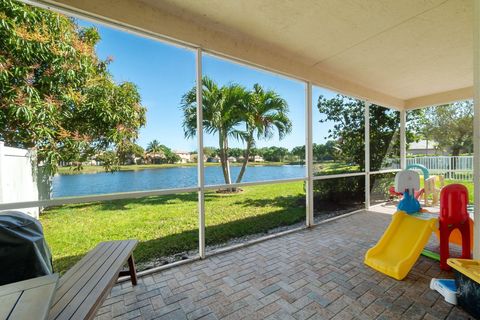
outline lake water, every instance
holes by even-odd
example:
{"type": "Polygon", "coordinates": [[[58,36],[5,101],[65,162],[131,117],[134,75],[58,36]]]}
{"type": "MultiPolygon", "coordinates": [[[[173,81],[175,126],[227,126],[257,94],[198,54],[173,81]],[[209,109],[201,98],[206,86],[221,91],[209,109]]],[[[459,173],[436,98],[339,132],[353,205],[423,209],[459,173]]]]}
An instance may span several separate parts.
{"type": "MultiPolygon", "coordinates": [[[[177,167],[175,168],[150,169],[131,171],[120,171],[112,173],[105,172],[90,174],[56,175],[53,179],[53,185],[52,198],[71,196],[78,196],[135,191],[166,189],[193,187],[197,185],[197,167],[177,167]]],[[[247,168],[242,182],[248,182],[295,178],[301,178],[306,176],[305,167],[300,165],[285,165],[281,166],[253,166],[247,168]]],[[[205,167],[205,184],[209,185],[224,184],[224,179],[220,166],[205,167]]],[[[235,180],[240,170],[240,166],[231,166],[233,182],[235,180]]]]}

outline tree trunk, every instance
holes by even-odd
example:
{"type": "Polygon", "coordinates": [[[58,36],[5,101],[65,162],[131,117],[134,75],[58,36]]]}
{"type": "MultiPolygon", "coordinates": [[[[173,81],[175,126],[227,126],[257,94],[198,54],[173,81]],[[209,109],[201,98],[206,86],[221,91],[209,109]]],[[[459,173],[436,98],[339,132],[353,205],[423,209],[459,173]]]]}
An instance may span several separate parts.
{"type": "Polygon", "coordinates": [[[457,168],[457,162],[458,158],[455,158],[459,156],[461,149],[461,147],[455,147],[457,146],[453,147],[452,148],[452,153],[450,169],[451,171],[449,175],[449,177],[455,179],[454,174],[455,176],[455,171],[457,168]]]}
{"type": "Polygon", "coordinates": [[[227,177],[225,164],[224,159],[224,148],[223,139],[220,131],[219,134],[219,149],[220,153],[219,154],[221,165],[222,171],[224,178],[225,183],[227,183],[228,179],[227,177]]]}
{"type": "Polygon", "coordinates": [[[226,153],[228,146],[226,139],[228,138],[222,136],[224,135],[221,133],[223,132],[219,132],[219,139],[220,155],[220,159],[225,182],[227,185],[232,183],[231,182],[230,171],[227,154],[226,153]]]}
{"type": "MultiPolygon", "coordinates": [[[[225,143],[224,150],[225,165],[226,171],[227,183],[229,186],[232,182],[231,179],[231,175],[230,166],[228,158],[228,147],[229,149],[227,137],[225,137],[224,142],[225,143]]],[[[228,191],[232,192],[236,190],[234,188],[230,188],[229,187],[228,191]]]]}
{"type": "Polygon", "coordinates": [[[231,179],[231,175],[229,162],[227,152],[225,152],[225,161],[226,175],[227,179],[226,183],[229,184],[233,183],[232,182],[231,179]]]}
{"type": "Polygon", "coordinates": [[[242,166],[236,181],[236,183],[240,183],[243,178],[244,172],[245,174],[246,167],[248,163],[249,159],[251,146],[251,142],[249,140],[247,143],[246,150],[244,154],[244,158],[242,166]]]}

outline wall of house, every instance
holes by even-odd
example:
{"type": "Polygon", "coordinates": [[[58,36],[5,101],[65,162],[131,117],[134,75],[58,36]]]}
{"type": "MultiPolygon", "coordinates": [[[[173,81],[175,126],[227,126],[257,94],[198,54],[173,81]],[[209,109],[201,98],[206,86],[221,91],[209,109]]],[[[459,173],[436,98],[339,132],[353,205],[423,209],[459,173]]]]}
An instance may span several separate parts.
{"type": "Polygon", "coordinates": [[[407,155],[445,155],[445,152],[443,152],[440,150],[434,149],[430,149],[408,149],[407,151],[407,155]]]}
{"type": "MultiPolygon", "coordinates": [[[[5,146],[0,140],[0,203],[5,203],[27,201],[34,201],[39,200],[39,193],[37,185],[37,176],[34,169],[35,155],[31,150],[15,148],[5,146]]],[[[21,211],[30,215],[38,219],[39,213],[39,207],[21,209],[21,211]]]]}

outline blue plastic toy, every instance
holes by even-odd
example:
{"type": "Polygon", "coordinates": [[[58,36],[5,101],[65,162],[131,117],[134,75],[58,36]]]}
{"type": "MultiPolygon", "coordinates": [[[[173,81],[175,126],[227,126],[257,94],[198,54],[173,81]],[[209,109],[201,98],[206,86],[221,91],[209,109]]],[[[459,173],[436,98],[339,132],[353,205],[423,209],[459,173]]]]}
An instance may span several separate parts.
{"type": "Polygon", "coordinates": [[[413,169],[415,168],[421,170],[423,174],[424,180],[428,179],[429,177],[429,173],[428,169],[424,166],[420,164],[409,164],[408,166],[407,164],[406,170],[413,169]]]}
{"type": "Polygon", "coordinates": [[[412,213],[416,213],[421,211],[421,207],[419,201],[415,198],[413,194],[410,194],[409,190],[405,190],[402,200],[399,203],[397,207],[399,211],[400,210],[410,214],[412,213]]]}
{"type": "Polygon", "coordinates": [[[433,278],[431,281],[430,285],[430,289],[435,290],[441,294],[448,303],[455,305],[457,305],[457,287],[454,279],[439,279],[433,278]]]}
{"type": "Polygon", "coordinates": [[[419,201],[414,197],[415,193],[415,190],[418,190],[420,186],[419,175],[417,172],[409,170],[402,170],[396,174],[395,179],[395,191],[403,194],[403,198],[399,203],[397,207],[400,210],[410,214],[422,211],[419,201]]]}

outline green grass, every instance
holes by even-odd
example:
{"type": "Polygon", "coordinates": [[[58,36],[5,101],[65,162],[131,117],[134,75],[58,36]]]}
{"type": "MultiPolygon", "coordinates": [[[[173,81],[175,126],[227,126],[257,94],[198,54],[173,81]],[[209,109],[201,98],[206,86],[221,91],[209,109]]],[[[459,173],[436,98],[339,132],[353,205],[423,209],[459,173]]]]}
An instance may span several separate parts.
{"type": "MultiPolygon", "coordinates": [[[[195,163],[186,163],[182,164],[155,164],[133,165],[125,165],[119,166],[118,171],[134,171],[138,170],[159,169],[171,168],[182,167],[194,167],[198,165],[195,163]]],[[[83,166],[79,169],[75,166],[68,166],[59,168],[58,173],[63,175],[82,174],[105,172],[105,168],[102,166],[97,166],[87,165],[83,166]]],[[[248,166],[263,166],[267,165],[272,166],[277,166],[286,165],[290,163],[278,162],[249,162],[248,166]]],[[[220,166],[220,163],[205,163],[205,166],[220,166]]],[[[243,164],[237,162],[229,164],[232,166],[240,166],[243,164]]]]}
{"type": "MultiPolygon", "coordinates": [[[[48,209],[41,215],[40,219],[44,227],[46,238],[52,252],[56,271],[64,272],[101,241],[120,239],[138,239],[140,242],[135,252],[137,262],[144,262],[160,257],[197,249],[198,245],[197,193],[191,193],[126,200],[119,200],[85,204],[70,205],[48,209]]],[[[276,227],[293,224],[305,220],[305,195],[302,182],[245,187],[241,193],[233,194],[222,194],[211,191],[206,194],[206,245],[221,244],[233,238],[267,231],[276,227]]],[[[461,183],[467,186],[471,204],[473,201],[473,182],[467,181],[445,180],[445,184],[461,183]]],[[[324,166],[324,170],[342,170],[350,166],[332,163],[324,166]]]]}
{"type": "Polygon", "coordinates": [[[315,172],[319,175],[337,174],[342,173],[360,172],[360,167],[357,165],[351,165],[339,162],[328,161],[326,162],[318,163],[314,164],[314,172],[315,172]]]}
{"type": "MultiPolygon", "coordinates": [[[[467,187],[469,195],[469,203],[473,204],[474,200],[474,193],[473,188],[474,190],[473,181],[467,181],[451,180],[447,180],[446,178],[445,183],[445,185],[456,183],[465,185],[467,187]]],[[[439,187],[439,183],[437,181],[437,183],[439,187]]]]}
{"type": "MultiPolygon", "coordinates": [[[[444,181],[444,185],[455,184],[462,184],[466,186],[468,190],[469,198],[469,203],[472,204],[474,203],[473,181],[455,180],[445,179],[444,181]]],[[[420,176],[420,188],[424,188],[424,183],[423,176],[420,176]]],[[[436,185],[440,190],[441,187],[440,182],[437,178],[436,185]]],[[[394,178],[392,178],[390,183],[388,184],[390,185],[394,185],[394,178]]],[[[423,204],[423,197],[422,197],[420,202],[423,204]]],[[[431,195],[429,198],[431,199],[431,195]]]]}
{"type": "MultiPolygon", "coordinates": [[[[197,193],[190,193],[129,200],[119,200],[88,204],[68,205],[44,211],[40,218],[43,225],[46,238],[52,252],[55,270],[63,273],[97,244],[102,241],[118,239],[138,239],[140,242],[134,253],[137,262],[145,262],[158,257],[198,249],[198,230],[197,193]]],[[[302,182],[245,187],[241,193],[231,194],[207,193],[205,197],[206,205],[206,245],[223,243],[235,237],[264,232],[276,227],[293,224],[305,219],[305,198],[302,182]]]]}
{"type": "MultiPolygon", "coordinates": [[[[468,190],[469,198],[469,203],[472,204],[474,203],[474,190],[473,181],[457,180],[444,179],[444,185],[455,184],[462,184],[466,186],[468,190]]],[[[420,176],[420,186],[422,189],[424,184],[423,181],[423,176],[420,176]]],[[[441,186],[439,181],[437,178],[436,185],[439,189],[441,186]]]]}

